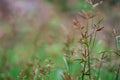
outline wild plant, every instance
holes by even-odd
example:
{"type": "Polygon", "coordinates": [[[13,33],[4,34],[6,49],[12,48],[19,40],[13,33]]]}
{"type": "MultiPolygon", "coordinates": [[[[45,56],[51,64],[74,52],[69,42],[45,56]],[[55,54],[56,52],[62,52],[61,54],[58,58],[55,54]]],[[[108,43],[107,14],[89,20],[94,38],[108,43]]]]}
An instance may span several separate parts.
{"type": "Polygon", "coordinates": [[[76,44],[79,44],[79,50],[75,49],[78,47],[74,47],[74,49],[70,49],[70,43],[71,45],[73,40],[69,38],[70,37],[69,35],[67,40],[67,41],[65,45],[66,47],[64,60],[66,68],[66,70],[64,74],[63,80],[99,80],[100,78],[102,64],[105,58],[106,58],[106,54],[104,53],[109,52],[109,50],[105,50],[98,53],[99,55],[99,57],[96,57],[95,54],[97,54],[94,50],[94,48],[96,44],[96,40],[97,32],[98,34],[100,30],[101,31],[104,27],[100,25],[103,20],[103,18],[102,18],[98,21],[95,23],[93,23],[93,18],[94,20],[95,15],[90,13],[84,12],[83,13],[79,13],[77,17],[73,20],[73,24],[76,29],[76,30],[80,32],[79,37],[78,43],[76,44]],[[72,70],[71,68],[73,67],[71,67],[77,60],[82,67],[79,71],[80,71],[80,75],[76,78],[71,75],[73,75],[71,71],[72,70]],[[79,20],[80,17],[81,19],[81,17],[85,19],[86,20],[86,24],[84,25],[83,26],[79,20]],[[95,75],[94,71],[97,70],[97,72],[95,75]],[[90,24],[90,21],[92,21],[92,24],[90,24]],[[76,56],[78,57],[75,57],[76,56]],[[97,64],[98,63],[100,64],[97,64]],[[99,67],[96,67],[97,66],[99,67]]]}
{"type": "Polygon", "coordinates": [[[41,59],[37,57],[33,57],[35,58],[31,61],[27,63],[26,64],[26,65],[21,71],[18,77],[19,80],[27,80],[25,79],[34,80],[49,80],[49,78],[52,68],[51,68],[53,64],[50,59],[47,59],[42,63],[41,59]]]}

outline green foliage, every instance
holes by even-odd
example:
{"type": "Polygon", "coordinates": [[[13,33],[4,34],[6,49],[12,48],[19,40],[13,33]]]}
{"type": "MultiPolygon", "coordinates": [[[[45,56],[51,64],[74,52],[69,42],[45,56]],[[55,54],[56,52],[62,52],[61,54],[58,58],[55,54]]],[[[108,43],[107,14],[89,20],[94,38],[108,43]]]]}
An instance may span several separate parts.
{"type": "Polygon", "coordinates": [[[48,1],[56,5],[57,5],[57,7],[61,10],[59,11],[65,12],[69,10],[70,8],[67,3],[69,2],[66,0],[46,0],[48,1]]]}
{"type": "Polygon", "coordinates": [[[89,4],[84,0],[78,0],[78,4],[76,6],[77,11],[87,11],[92,10],[92,6],[89,4]]]}

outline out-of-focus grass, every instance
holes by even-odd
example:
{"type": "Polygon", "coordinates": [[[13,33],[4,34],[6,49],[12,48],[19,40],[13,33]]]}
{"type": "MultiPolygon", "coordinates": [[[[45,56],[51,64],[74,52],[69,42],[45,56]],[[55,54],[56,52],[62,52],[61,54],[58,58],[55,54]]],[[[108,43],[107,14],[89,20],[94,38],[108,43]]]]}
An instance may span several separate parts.
{"type": "MultiPolygon", "coordinates": [[[[63,74],[66,70],[66,64],[64,60],[65,54],[64,56],[65,51],[64,51],[66,39],[63,37],[63,33],[60,27],[59,26],[62,21],[59,16],[55,19],[52,19],[52,20],[47,23],[49,24],[44,25],[40,24],[40,26],[36,26],[39,27],[41,28],[35,28],[37,27],[31,25],[25,20],[20,18],[15,20],[18,21],[17,25],[18,28],[17,43],[7,48],[0,45],[0,80],[17,80],[21,73],[24,68],[26,71],[27,79],[24,80],[31,80],[31,73],[32,75],[36,68],[36,66],[40,65],[40,67],[49,67],[48,62],[51,61],[51,66],[52,68],[50,73],[46,76],[41,76],[45,79],[43,80],[63,80],[62,77],[63,74]],[[38,65],[37,63],[38,61],[38,65]],[[31,66],[32,64],[32,68],[31,66]]],[[[69,72],[71,76],[73,76],[76,78],[81,75],[82,72],[80,70],[82,69],[83,65],[76,61],[77,62],[72,62],[72,60],[69,62],[72,64],[69,72]]],[[[115,80],[116,75],[114,72],[110,72],[106,67],[106,63],[107,64],[106,62],[104,68],[101,69],[100,74],[101,72],[99,80],[115,80]]],[[[94,56],[92,57],[99,58],[100,56],[100,52],[105,50],[105,45],[102,41],[98,41],[100,42],[95,43],[94,52],[94,56]]],[[[77,6],[75,6],[76,11],[89,10],[93,9],[92,8],[89,4],[86,4],[85,0],[79,0],[77,6]]],[[[78,45],[78,40],[74,40],[72,44],[71,43],[69,49],[71,50],[74,48],[80,48],[75,46],[78,45]]],[[[94,74],[91,76],[97,76],[99,70],[100,69],[95,66],[91,67],[94,69],[96,69],[91,72],[92,73],[94,74]]],[[[10,33],[11,33],[10,30],[11,30],[10,26],[5,23],[3,23],[4,29],[10,33]]],[[[66,8],[62,10],[64,10],[68,9],[65,3],[62,7],[62,8],[66,8]]],[[[80,59],[81,57],[81,52],[79,55],[80,59]]],[[[98,61],[94,61],[91,63],[95,63],[98,61]]],[[[63,1],[61,1],[61,4],[65,2],[63,1]]],[[[8,38],[8,42],[10,42],[9,40],[8,38]]],[[[107,59],[108,61],[109,63],[109,59],[107,59]]],[[[34,80],[38,80],[40,79],[36,79],[34,80]]],[[[14,42],[14,37],[13,40],[14,42]]],[[[52,1],[54,0],[50,0],[52,1]]]]}
{"type": "MultiPolygon", "coordinates": [[[[66,69],[63,57],[64,55],[64,48],[65,46],[63,42],[59,41],[58,41],[54,43],[49,43],[49,40],[42,39],[40,39],[44,37],[39,36],[38,43],[37,47],[34,43],[34,39],[33,40],[29,40],[29,38],[32,39],[36,35],[32,34],[33,35],[26,34],[26,35],[20,37],[23,38],[12,48],[7,49],[3,49],[4,51],[4,53],[1,53],[0,62],[0,80],[8,80],[8,79],[12,80],[16,80],[20,74],[21,70],[25,69],[28,62],[32,62],[33,65],[36,65],[33,63],[35,63],[33,58],[36,57],[41,60],[40,61],[39,64],[41,64],[41,66],[46,65],[43,63],[47,60],[51,60],[53,64],[52,66],[52,70],[48,76],[43,76],[45,80],[62,80],[61,76],[66,69]],[[27,35],[29,36],[27,39],[26,37],[27,35]],[[43,41],[43,42],[40,41],[44,40],[43,41]]],[[[100,80],[114,80],[115,78],[115,74],[111,73],[105,69],[103,68],[101,71],[100,80]]],[[[79,71],[82,67],[82,65],[77,62],[74,63],[73,62],[71,68],[70,73],[75,77],[77,77],[82,73],[79,71]]],[[[95,54],[96,56],[94,57],[99,57],[99,55],[98,53],[104,50],[104,43],[100,42],[97,42],[94,50],[96,54],[95,54]]],[[[31,75],[30,77],[29,75],[33,72],[34,68],[35,67],[29,67],[27,68],[28,72],[28,80],[30,80],[31,75]]],[[[76,39],[74,43],[69,46],[72,48],[74,48],[75,45],[77,40],[76,39]]],[[[93,76],[97,74],[98,70],[96,68],[96,71],[91,72],[94,74],[93,76]]],[[[28,25],[24,24],[27,26],[28,26],[28,30],[29,32],[29,27],[28,25]]],[[[59,36],[55,35],[57,39],[59,36]]],[[[55,28],[55,32],[57,29],[58,28],[55,28]]],[[[51,29],[54,28],[53,26],[51,29]]],[[[35,33],[37,32],[32,32],[35,33]]],[[[22,25],[24,25],[23,23],[22,25]]],[[[54,32],[54,29],[53,30],[54,32]]]]}

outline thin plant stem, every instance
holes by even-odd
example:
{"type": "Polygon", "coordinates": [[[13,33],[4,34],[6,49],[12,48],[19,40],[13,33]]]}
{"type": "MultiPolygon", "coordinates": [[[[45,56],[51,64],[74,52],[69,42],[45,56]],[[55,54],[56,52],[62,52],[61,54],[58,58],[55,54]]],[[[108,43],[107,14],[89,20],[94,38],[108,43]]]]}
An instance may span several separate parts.
{"type": "Polygon", "coordinates": [[[82,80],[84,80],[84,76],[86,67],[86,60],[84,63],[83,72],[82,76],[82,80]]]}
{"type": "Polygon", "coordinates": [[[95,80],[99,80],[101,69],[102,65],[102,61],[100,61],[100,67],[97,75],[97,79],[95,80]]]}
{"type": "MultiPolygon", "coordinates": [[[[89,41],[91,45],[92,39],[92,35],[90,38],[90,41],[89,41]]],[[[94,26],[93,21],[93,17],[92,20],[92,26],[94,26]]]]}
{"type": "Polygon", "coordinates": [[[89,20],[87,19],[87,27],[86,32],[88,35],[88,29],[89,25],[88,24],[89,24],[89,20]]]}
{"type": "Polygon", "coordinates": [[[91,52],[92,52],[95,44],[95,41],[97,33],[95,30],[94,34],[93,43],[91,48],[91,52]]]}
{"type": "Polygon", "coordinates": [[[119,80],[119,76],[120,70],[120,63],[117,71],[116,78],[115,80],[119,80]]]}
{"type": "Polygon", "coordinates": [[[91,64],[90,59],[90,55],[89,46],[87,47],[88,49],[87,48],[88,52],[88,62],[89,74],[89,79],[91,80],[91,66],[90,62],[91,64]]]}

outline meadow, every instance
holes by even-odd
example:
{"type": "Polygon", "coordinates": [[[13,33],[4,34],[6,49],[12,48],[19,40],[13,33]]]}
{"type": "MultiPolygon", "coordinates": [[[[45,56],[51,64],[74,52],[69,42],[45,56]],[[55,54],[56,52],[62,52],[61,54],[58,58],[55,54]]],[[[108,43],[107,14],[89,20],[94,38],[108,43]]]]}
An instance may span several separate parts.
{"type": "MultiPolygon", "coordinates": [[[[0,20],[0,76],[0,80],[120,80],[120,38],[119,33],[120,35],[119,25],[113,25],[119,22],[120,18],[119,20],[120,15],[114,12],[115,11],[119,10],[119,0],[118,2],[118,6],[113,7],[113,6],[108,7],[109,1],[104,3],[104,0],[77,0],[73,1],[61,0],[43,0],[45,1],[40,0],[40,7],[35,10],[33,10],[37,7],[27,4],[32,7],[27,11],[27,7],[23,12],[18,10],[14,15],[5,17],[5,14],[0,20]],[[110,11],[106,9],[106,4],[108,9],[114,9],[111,11],[111,15],[107,15],[110,11]],[[116,16],[118,17],[116,22],[116,16]]],[[[114,4],[112,5],[117,5],[113,0],[114,4]]],[[[36,1],[35,5],[39,4],[36,1]]]]}

